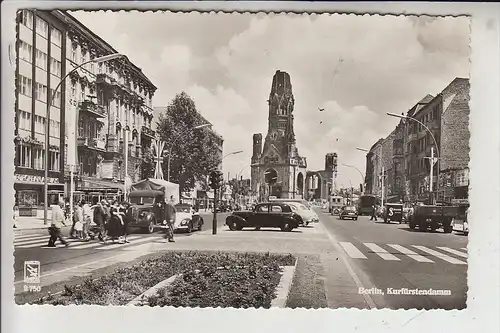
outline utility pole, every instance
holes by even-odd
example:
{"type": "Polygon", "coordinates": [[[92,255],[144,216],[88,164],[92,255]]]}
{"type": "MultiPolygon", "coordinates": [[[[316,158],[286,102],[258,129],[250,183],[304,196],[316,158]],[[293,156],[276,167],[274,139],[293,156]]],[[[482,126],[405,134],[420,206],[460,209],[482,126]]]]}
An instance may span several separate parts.
{"type": "Polygon", "coordinates": [[[431,147],[430,168],[430,178],[429,191],[432,195],[433,189],[433,179],[434,161],[434,149],[435,148],[431,147]]]}
{"type": "Polygon", "coordinates": [[[385,171],[385,167],[386,166],[382,165],[382,171],[381,188],[381,192],[382,190],[381,197],[381,205],[383,208],[384,204],[384,185],[385,171]]]}
{"type": "Polygon", "coordinates": [[[213,215],[213,221],[212,230],[212,234],[215,235],[217,234],[217,196],[218,192],[216,187],[214,190],[214,196],[213,215]]]}

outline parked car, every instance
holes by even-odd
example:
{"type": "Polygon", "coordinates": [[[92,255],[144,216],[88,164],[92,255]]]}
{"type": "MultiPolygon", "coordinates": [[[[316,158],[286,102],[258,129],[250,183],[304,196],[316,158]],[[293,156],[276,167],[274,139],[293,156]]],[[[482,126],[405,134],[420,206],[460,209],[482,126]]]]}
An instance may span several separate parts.
{"type": "Polygon", "coordinates": [[[462,204],[460,205],[459,206],[457,215],[452,221],[452,227],[453,231],[464,234],[464,235],[468,235],[469,231],[468,221],[467,218],[469,209],[469,205],[467,204],[462,204]]]}
{"type": "Polygon", "coordinates": [[[458,214],[459,207],[453,206],[422,205],[420,205],[422,206],[416,206],[413,213],[410,217],[409,222],[409,229],[415,229],[418,225],[419,231],[425,231],[430,228],[432,232],[437,229],[442,227],[445,233],[451,233],[453,229],[451,222],[458,214]]]}
{"type": "Polygon", "coordinates": [[[194,230],[201,231],[204,223],[203,218],[199,214],[199,213],[194,211],[193,207],[189,204],[175,204],[176,212],[176,217],[174,227],[174,231],[184,231],[190,234],[194,230]]]}
{"type": "Polygon", "coordinates": [[[226,224],[230,230],[241,230],[247,227],[254,227],[257,231],[262,227],[279,228],[283,231],[291,231],[299,226],[300,216],[291,210],[290,205],[283,203],[272,202],[268,203],[261,203],[256,205],[252,211],[238,211],[234,212],[226,218],[226,224]]]}
{"type": "Polygon", "coordinates": [[[315,223],[319,222],[319,218],[317,214],[313,210],[302,204],[297,202],[286,202],[292,209],[293,212],[297,213],[300,217],[300,224],[303,225],[308,226],[310,222],[311,223],[315,223]]]}
{"type": "Polygon", "coordinates": [[[353,220],[357,220],[358,218],[358,212],[356,207],[354,206],[343,206],[341,210],[339,215],[339,219],[343,220],[348,218],[353,220]]]}

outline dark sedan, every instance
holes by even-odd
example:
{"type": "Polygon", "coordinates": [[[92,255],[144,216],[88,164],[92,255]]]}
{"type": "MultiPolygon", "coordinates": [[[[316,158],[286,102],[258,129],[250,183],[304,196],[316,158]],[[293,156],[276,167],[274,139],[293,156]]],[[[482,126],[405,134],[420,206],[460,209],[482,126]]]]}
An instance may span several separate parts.
{"type": "Polygon", "coordinates": [[[299,226],[300,217],[294,213],[289,205],[284,203],[274,203],[265,203],[257,204],[252,211],[238,211],[234,212],[226,218],[226,225],[232,230],[241,230],[246,227],[254,227],[257,231],[261,228],[279,228],[283,231],[291,231],[299,226]]]}
{"type": "Polygon", "coordinates": [[[353,206],[346,206],[342,208],[340,213],[339,215],[339,219],[343,220],[348,218],[353,220],[357,220],[358,219],[358,215],[357,208],[353,206]]]}

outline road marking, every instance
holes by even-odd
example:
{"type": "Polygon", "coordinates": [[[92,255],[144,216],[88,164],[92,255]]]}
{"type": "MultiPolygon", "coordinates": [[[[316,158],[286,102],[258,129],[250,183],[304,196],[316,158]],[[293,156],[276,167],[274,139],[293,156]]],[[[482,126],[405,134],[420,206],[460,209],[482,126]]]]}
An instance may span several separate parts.
{"type": "Polygon", "coordinates": [[[388,252],[384,249],[373,243],[362,243],[366,246],[371,250],[382,258],[382,259],[387,260],[396,261],[400,261],[400,259],[388,252]]]}
{"type": "MultiPolygon", "coordinates": [[[[130,245],[130,243],[116,243],[108,246],[106,245],[95,249],[99,250],[110,250],[126,246],[130,245]]],[[[146,242],[151,240],[155,237],[147,237],[143,238],[134,242],[134,244],[136,244],[146,242]]],[[[127,238],[129,239],[127,240],[133,240],[141,237],[137,236],[132,236],[127,238]]]]}
{"type": "Polygon", "coordinates": [[[34,234],[31,234],[27,235],[23,235],[15,236],[14,238],[16,242],[18,240],[21,241],[28,239],[34,239],[43,237],[47,237],[49,235],[34,234]]]}
{"type": "Polygon", "coordinates": [[[424,246],[413,245],[413,247],[414,247],[422,251],[437,257],[450,263],[454,264],[467,265],[467,263],[451,257],[439,252],[435,251],[424,246]]]}
{"type": "MultiPolygon", "coordinates": [[[[86,249],[100,246],[103,247],[110,247],[114,245],[121,245],[123,244],[115,243],[108,241],[106,244],[102,242],[98,241],[99,242],[93,242],[88,244],[84,244],[68,247],[71,249],[86,249]]],[[[129,239],[127,240],[131,240],[136,239],[141,237],[139,236],[131,236],[127,238],[129,239]]],[[[126,243],[122,245],[127,245],[127,243],[126,243]]],[[[98,248],[96,249],[100,249],[102,248],[98,248]]]]}
{"type": "Polygon", "coordinates": [[[435,262],[431,260],[408,249],[402,246],[395,244],[387,244],[388,246],[393,248],[398,251],[419,262],[425,262],[432,263],[435,262]]]}
{"type": "Polygon", "coordinates": [[[350,257],[354,259],[366,259],[368,258],[351,243],[349,242],[339,242],[340,245],[349,256],[350,257]]]}
{"type": "Polygon", "coordinates": [[[451,248],[445,247],[437,247],[438,249],[443,250],[450,253],[454,254],[461,257],[466,258],[468,257],[467,253],[464,253],[451,248]]]}
{"type": "Polygon", "coordinates": [[[461,250],[468,251],[467,248],[461,248],[461,250]]]}
{"type": "Polygon", "coordinates": [[[51,236],[45,236],[42,238],[29,240],[17,242],[15,240],[14,245],[15,246],[27,245],[31,244],[43,242],[47,242],[50,237],[51,236]]]}
{"type": "MultiPolygon", "coordinates": [[[[50,237],[46,237],[45,236],[46,240],[39,240],[31,242],[27,242],[20,244],[14,244],[15,247],[21,248],[25,248],[42,247],[44,244],[48,244],[49,238],[50,237]]],[[[65,240],[71,244],[74,243],[81,242],[80,240],[65,240]]],[[[43,247],[43,248],[47,248],[45,247],[43,247]]]]}
{"type": "MultiPolygon", "coordinates": [[[[337,241],[334,236],[327,228],[322,225],[322,221],[317,225],[322,228],[339,254],[351,277],[355,283],[358,288],[364,288],[364,287],[361,281],[350,264],[349,261],[343,253],[342,248],[337,241]]],[[[376,304],[368,293],[363,293],[363,297],[365,301],[370,309],[376,308],[376,304]]],[[[328,298],[327,301],[328,303],[328,298]]]]}

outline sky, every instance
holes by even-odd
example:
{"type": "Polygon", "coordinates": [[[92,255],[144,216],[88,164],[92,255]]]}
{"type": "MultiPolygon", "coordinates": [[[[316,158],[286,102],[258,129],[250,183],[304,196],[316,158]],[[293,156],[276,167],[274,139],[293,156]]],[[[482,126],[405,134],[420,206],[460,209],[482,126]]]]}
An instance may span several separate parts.
{"type": "Polygon", "coordinates": [[[232,178],[237,174],[249,179],[252,150],[252,134],[257,133],[267,134],[268,102],[273,74],[279,69],[290,74],[295,103],[294,114],[294,126],[299,154],[307,158],[308,170],[323,170],[326,152],[338,153],[338,183],[339,187],[358,186],[362,181],[359,172],[342,164],[354,165],[365,174],[365,153],[358,151],[356,147],[369,149],[378,139],[388,136],[398,123],[398,119],[387,116],[386,112],[405,113],[427,94],[437,95],[456,77],[469,77],[470,30],[468,18],[444,18],[365,15],[291,15],[200,13],[81,11],[71,13],[79,20],[139,67],[158,88],[153,98],[153,106],[165,106],[179,93],[184,91],[193,98],[199,112],[214,125],[214,129],[224,137],[224,153],[242,150],[240,154],[229,156],[224,160],[224,173],[232,178]]]}

